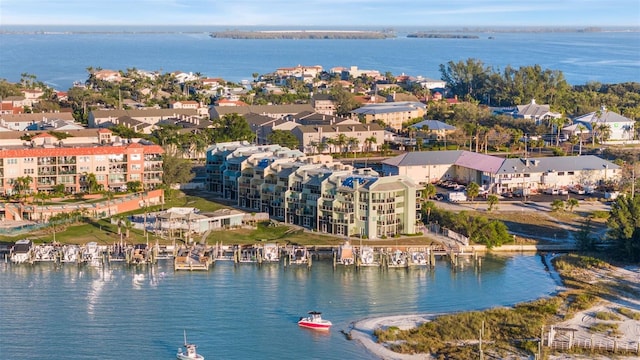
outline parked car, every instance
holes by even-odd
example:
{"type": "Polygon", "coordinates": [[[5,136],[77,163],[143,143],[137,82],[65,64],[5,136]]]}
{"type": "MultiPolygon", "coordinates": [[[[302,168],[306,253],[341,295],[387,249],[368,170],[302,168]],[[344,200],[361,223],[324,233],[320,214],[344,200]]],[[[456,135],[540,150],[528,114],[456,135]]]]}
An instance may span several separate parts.
{"type": "Polygon", "coordinates": [[[549,195],[558,195],[559,193],[558,189],[554,188],[546,188],[548,189],[544,189],[543,193],[549,195]]]}
{"type": "Polygon", "coordinates": [[[568,190],[563,188],[559,188],[561,189],[558,189],[558,194],[561,195],[568,195],[568,190]]]}
{"type": "Polygon", "coordinates": [[[452,192],[448,194],[448,200],[451,202],[458,202],[467,201],[467,197],[465,193],[461,192],[452,192]]]}

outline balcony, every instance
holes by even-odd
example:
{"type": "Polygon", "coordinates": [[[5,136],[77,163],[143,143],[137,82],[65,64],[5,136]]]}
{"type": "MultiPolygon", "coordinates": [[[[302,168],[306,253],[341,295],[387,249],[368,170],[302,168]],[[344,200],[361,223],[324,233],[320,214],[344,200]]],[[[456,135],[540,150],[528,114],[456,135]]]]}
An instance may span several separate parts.
{"type": "Polygon", "coordinates": [[[76,164],[76,158],[74,157],[58,157],[58,164],[62,165],[71,164],[76,164]]]}

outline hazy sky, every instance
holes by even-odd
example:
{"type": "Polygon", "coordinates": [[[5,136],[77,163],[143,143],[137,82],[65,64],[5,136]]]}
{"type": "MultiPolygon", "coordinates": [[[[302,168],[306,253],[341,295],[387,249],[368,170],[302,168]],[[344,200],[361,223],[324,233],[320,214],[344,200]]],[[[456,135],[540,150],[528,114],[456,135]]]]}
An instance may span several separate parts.
{"type": "Polygon", "coordinates": [[[375,26],[534,26],[640,26],[640,0],[437,0],[219,0],[0,0],[0,25],[212,25],[234,25],[375,26]]]}

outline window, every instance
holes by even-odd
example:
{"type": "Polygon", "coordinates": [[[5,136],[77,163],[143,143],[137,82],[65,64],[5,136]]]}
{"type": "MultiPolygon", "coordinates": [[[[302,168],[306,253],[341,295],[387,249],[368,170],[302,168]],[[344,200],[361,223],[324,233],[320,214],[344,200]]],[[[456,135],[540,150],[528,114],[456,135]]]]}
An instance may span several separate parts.
{"type": "Polygon", "coordinates": [[[23,173],[26,174],[34,174],[34,169],[24,169],[23,173]]]}
{"type": "Polygon", "coordinates": [[[132,164],[131,166],[131,170],[139,170],[141,169],[141,165],[137,164],[132,164]]]}
{"type": "Polygon", "coordinates": [[[96,175],[96,178],[98,182],[103,182],[105,179],[105,175],[96,175]]]}
{"type": "Polygon", "coordinates": [[[102,155],[96,155],[95,157],[94,155],[94,160],[97,161],[106,161],[106,156],[102,155]]]}
{"type": "Polygon", "coordinates": [[[568,170],[567,175],[574,175],[574,171],[569,171],[568,170]]]}
{"type": "Polygon", "coordinates": [[[131,182],[132,181],[140,180],[141,178],[140,174],[130,174],[129,178],[130,178],[131,182]]]}
{"type": "Polygon", "coordinates": [[[566,174],[563,172],[558,172],[558,176],[563,176],[566,174]]]}
{"type": "Polygon", "coordinates": [[[18,163],[18,159],[12,158],[8,159],[7,160],[7,165],[16,165],[18,163]]]}
{"type": "MultiPolygon", "coordinates": [[[[89,162],[90,157],[88,156],[79,156],[78,158],[78,162],[89,162]]],[[[97,156],[96,157],[97,159],[97,156]]]]}
{"type": "Polygon", "coordinates": [[[104,166],[97,166],[96,168],[96,172],[106,171],[106,167],[104,166]]]}
{"type": "Polygon", "coordinates": [[[36,160],[33,158],[24,158],[23,161],[23,163],[32,163],[36,160]]]}
{"type": "Polygon", "coordinates": [[[141,155],[139,154],[131,154],[130,159],[131,160],[132,160],[136,161],[141,160],[141,155]]]}
{"type": "Polygon", "coordinates": [[[90,171],[90,167],[88,166],[79,166],[79,172],[86,172],[90,171]]]}

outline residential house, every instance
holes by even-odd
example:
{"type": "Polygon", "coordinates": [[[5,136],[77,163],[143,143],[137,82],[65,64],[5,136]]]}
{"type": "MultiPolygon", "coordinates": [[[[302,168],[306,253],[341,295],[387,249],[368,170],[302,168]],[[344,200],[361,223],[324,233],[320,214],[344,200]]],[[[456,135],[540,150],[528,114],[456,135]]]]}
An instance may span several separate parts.
{"type": "Polygon", "coordinates": [[[199,110],[189,109],[131,109],[127,110],[94,110],[89,113],[88,121],[89,127],[93,128],[108,127],[113,126],[117,123],[117,119],[123,117],[127,117],[147,124],[154,125],[163,120],[170,119],[176,119],[188,121],[192,119],[200,118],[208,116],[200,113],[199,110]]]}
{"type": "Polygon", "coordinates": [[[426,105],[419,102],[389,102],[391,103],[373,104],[369,104],[354,110],[351,113],[357,116],[363,122],[369,124],[375,122],[382,122],[388,127],[397,131],[401,130],[404,123],[416,118],[422,118],[426,112],[426,105]]]}
{"type": "Polygon", "coordinates": [[[621,142],[635,140],[635,121],[609,110],[603,105],[600,110],[583,115],[574,119],[574,124],[581,124],[590,132],[592,136],[600,137],[602,141],[606,141],[621,142]],[[602,135],[604,132],[601,127],[608,129],[608,135],[605,140],[602,135]]]}
{"type": "Polygon", "coordinates": [[[384,130],[379,124],[363,124],[354,122],[350,123],[327,125],[300,125],[291,130],[299,142],[299,149],[306,153],[334,153],[347,151],[352,152],[375,151],[384,143],[384,130]],[[339,143],[339,139],[344,139],[344,143],[339,143]]]}
{"type": "Polygon", "coordinates": [[[41,123],[49,123],[57,120],[61,120],[67,122],[74,122],[73,114],[69,112],[47,112],[45,113],[33,113],[11,114],[0,114],[0,129],[3,128],[12,131],[23,131],[31,129],[41,123]]]}
{"type": "Polygon", "coordinates": [[[304,111],[313,111],[313,107],[309,104],[292,104],[290,105],[261,105],[239,106],[230,107],[228,106],[211,106],[209,109],[209,115],[211,119],[219,119],[226,115],[234,113],[243,116],[250,113],[258,114],[270,117],[276,119],[291,115],[294,115],[304,111]]]}
{"type": "Polygon", "coordinates": [[[513,113],[513,117],[534,120],[536,124],[540,124],[551,119],[557,119],[562,117],[562,114],[551,111],[549,104],[537,104],[533,98],[530,103],[525,105],[518,105],[513,113]]]}
{"type": "Polygon", "coordinates": [[[441,141],[446,140],[449,135],[449,139],[451,135],[457,129],[453,126],[437,120],[424,120],[410,126],[412,128],[422,132],[427,136],[422,137],[430,140],[441,141]]]}
{"type": "Polygon", "coordinates": [[[325,93],[321,93],[319,94],[314,94],[311,98],[311,103],[316,113],[327,115],[334,115],[336,111],[336,106],[332,95],[325,93]]]}

